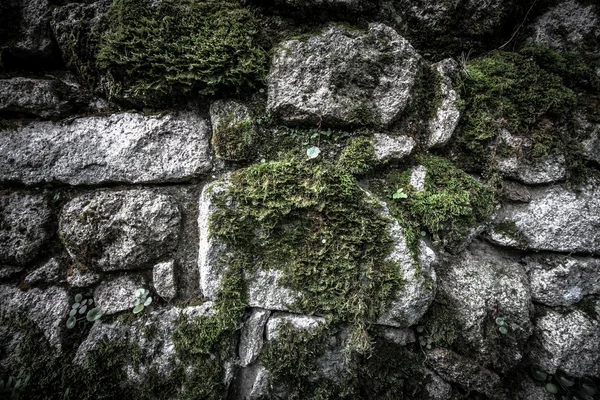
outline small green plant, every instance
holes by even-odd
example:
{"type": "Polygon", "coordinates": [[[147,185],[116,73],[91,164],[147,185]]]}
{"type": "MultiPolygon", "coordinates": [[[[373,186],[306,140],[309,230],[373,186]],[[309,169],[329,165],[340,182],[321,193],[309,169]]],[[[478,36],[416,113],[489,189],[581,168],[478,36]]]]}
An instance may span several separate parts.
{"type": "Polygon", "coordinates": [[[67,320],[66,325],[68,329],[72,329],[76,326],[77,322],[82,321],[85,319],[89,322],[93,322],[97,320],[102,317],[103,311],[98,307],[91,307],[94,305],[94,301],[92,298],[88,298],[84,299],[82,294],[77,294],[75,297],[75,302],[72,307],[69,313],[69,317],[67,320]]]}
{"type": "Polygon", "coordinates": [[[313,147],[308,148],[306,152],[306,154],[309,159],[313,159],[319,156],[320,152],[321,152],[319,148],[315,146],[311,146],[313,147]]]}
{"type": "Polygon", "coordinates": [[[434,343],[433,339],[430,335],[429,336],[425,330],[424,326],[418,326],[417,325],[416,330],[419,335],[418,337],[419,343],[422,349],[428,349],[428,350],[432,349],[434,343]]]}
{"type": "Polygon", "coordinates": [[[23,378],[16,378],[10,375],[6,382],[2,379],[0,379],[0,394],[10,394],[10,400],[18,400],[23,390],[27,385],[29,381],[29,375],[23,378]]]}
{"type": "Polygon", "coordinates": [[[135,304],[133,310],[133,314],[137,314],[145,310],[148,312],[152,312],[153,308],[151,305],[152,301],[152,297],[149,297],[149,289],[140,288],[135,291],[135,304]]]}
{"type": "Polygon", "coordinates": [[[404,192],[403,188],[399,188],[392,194],[392,198],[395,199],[404,199],[408,198],[408,195],[404,192]]]}
{"type": "Polygon", "coordinates": [[[531,374],[534,380],[543,384],[546,391],[551,394],[555,395],[557,399],[588,399],[598,393],[598,387],[592,379],[586,377],[576,378],[570,376],[565,372],[559,369],[553,374],[548,373],[540,365],[532,365],[530,369],[531,374]]]}
{"type": "Polygon", "coordinates": [[[503,335],[507,335],[508,333],[508,328],[506,324],[504,319],[500,317],[499,317],[495,319],[495,322],[498,327],[498,331],[503,335]]]}

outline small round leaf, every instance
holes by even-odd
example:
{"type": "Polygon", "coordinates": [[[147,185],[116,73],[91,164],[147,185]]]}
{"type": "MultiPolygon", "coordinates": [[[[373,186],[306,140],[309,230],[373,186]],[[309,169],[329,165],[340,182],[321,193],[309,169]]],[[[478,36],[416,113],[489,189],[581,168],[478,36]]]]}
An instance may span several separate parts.
{"type": "Polygon", "coordinates": [[[142,304],[138,304],[140,305],[135,306],[133,310],[134,315],[135,314],[139,313],[144,309],[144,305],[142,304]]]}
{"type": "Polygon", "coordinates": [[[72,309],[76,309],[80,307],[80,303],[78,302],[77,302],[72,305],[72,309]]]}
{"type": "Polygon", "coordinates": [[[86,316],[87,321],[92,322],[97,320],[103,315],[103,311],[98,307],[97,307],[88,311],[87,315],[86,316]]]}
{"type": "Polygon", "coordinates": [[[75,297],[75,302],[78,303],[82,301],[83,296],[81,294],[77,294],[75,297]]]}
{"type": "Polygon", "coordinates": [[[149,306],[152,302],[152,297],[149,297],[145,300],[144,305],[145,306],[149,306]]]}
{"type": "Polygon", "coordinates": [[[422,333],[424,331],[424,327],[422,326],[417,326],[416,330],[418,333],[422,333]]]}
{"type": "Polygon", "coordinates": [[[137,298],[134,304],[134,306],[137,306],[141,304],[141,299],[139,298],[137,298]]]}
{"type": "Polygon", "coordinates": [[[94,300],[93,299],[89,299],[88,301],[88,305],[93,305],[94,304],[94,300]]]}
{"type": "Polygon", "coordinates": [[[84,304],[79,310],[79,314],[84,314],[86,312],[87,308],[86,304],[85,306],[84,304]]]}
{"type": "Polygon", "coordinates": [[[88,300],[86,299],[82,301],[81,304],[82,306],[87,304],[88,300]]]}
{"type": "Polygon", "coordinates": [[[495,323],[499,326],[503,326],[505,323],[504,319],[500,317],[498,317],[497,319],[496,317],[495,323]]]}
{"type": "Polygon", "coordinates": [[[72,317],[76,315],[77,313],[77,309],[72,309],[69,314],[70,317],[72,317]]]}
{"type": "Polygon", "coordinates": [[[545,386],[546,391],[552,394],[557,394],[558,392],[558,388],[555,384],[551,383],[547,383],[545,386]]]}
{"type": "Polygon", "coordinates": [[[313,159],[319,156],[319,155],[321,151],[318,147],[314,146],[307,149],[306,153],[309,159],[313,159]]]}
{"type": "Polygon", "coordinates": [[[547,379],[547,375],[548,375],[542,368],[536,365],[535,365],[531,367],[531,370],[533,378],[539,381],[544,381],[547,379]]]}
{"type": "Polygon", "coordinates": [[[504,335],[506,335],[508,333],[508,329],[504,326],[500,326],[499,328],[499,332],[504,335]]]}
{"type": "Polygon", "coordinates": [[[77,321],[75,316],[72,316],[68,318],[66,325],[68,329],[71,329],[75,327],[77,321]]]}

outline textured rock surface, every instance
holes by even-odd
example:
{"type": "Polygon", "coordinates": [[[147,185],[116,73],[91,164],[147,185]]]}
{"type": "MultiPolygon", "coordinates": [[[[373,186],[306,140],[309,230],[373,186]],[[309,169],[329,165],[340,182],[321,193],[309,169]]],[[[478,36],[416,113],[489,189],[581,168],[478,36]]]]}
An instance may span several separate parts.
{"type": "Polygon", "coordinates": [[[435,118],[430,121],[428,126],[430,137],[429,135],[427,147],[440,147],[447,143],[452,136],[460,118],[460,112],[457,107],[459,96],[453,88],[452,81],[452,76],[459,73],[459,67],[457,62],[452,59],[446,59],[433,65],[433,69],[439,74],[441,80],[439,90],[441,98],[440,103],[437,108],[435,118]]]}
{"type": "Polygon", "coordinates": [[[407,136],[392,136],[378,133],[373,136],[373,144],[375,151],[375,156],[378,161],[383,163],[392,161],[395,162],[402,160],[412,153],[413,149],[417,146],[415,140],[407,136]]]}
{"type": "Polygon", "coordinates": [[[545,44],[555,49],[570,50],[581,45],[586,38],[593,37],[600,38],[600,20],[598,16],[598,7],[591,4],[584,4],[575,0],[569,0],[561,3],[540,17],[533,25],[533,33],[530,39],[533,42],[545,44]]]}
{"type": "Polygon", "coordinates": [[[0,152],[5,156],[0,159],[0,181],[14,181],[30,184],[49,182],[59,182],[74,185],[84,184],[89,185],[111,182],[165,182],[189,179],[207,172],[212,167],[209,152],[209,127],[204,119],[193,113],[183,112],[161,116],[147,116],[127,113],[101,117],[78,118],[69,124],[45,122],[34,122],[21,128],[3,131],[0,141],[0,152]]]}
{"type": "Polygon", "coordinates": [[[0,285],[0,318],[23,317],[31,321],[41,330],[51,346],[61,348],[62,333],[71,307],[69,294],[62,288],[54,286],[50,286],[44,290],[34,289],[23,291],[17,288],[5,285],[0,285]]]}
{"type": "Polygon", "coordinates": [[[299,331],[310,331],[319,328],[327,323],[324,318],[304,315],[283,313],[274,313],[269,319],[265,328],[265,338],[267,341],[276,340],[279,336],[282,326],[289,326],[299,331]]]}
{"type": "Polygon", "coordinates": [[[15,113],[31,115],[47,118],[64,116],[75,108],[78,104],[77,99],[81,90],[79,86],[72,82],[64,81],[57,79],[38,79],[17,77],[9,79],[0,79],[0,112],[7,113],[15,113]]]}
{"type": "Polygon", "coordinates": [[[35,284],[56,283],[62,281],[66,278],[66,269],[64,265],[63,261],[56,258],[52,258],[45,263],[40,267],[29,274],[25,278],[25,282],[29,284],[35,284]]]}
{"type": "Polygon", "coordinates": [[[172,260],[164,262],[156,264],[153,268],[153,284],[156,291],[159,296],[168,301],[172,299],[176,296],[175,267],[175,262],[172,260]]]}
{"type": "Polygon", "coordinates": [[[135,291],[139,288],[145,287],[144,279],[140,276],[136,275],[121,275],[115,278],[106,278],[98,285],[94,291],[94,298],[97,306],[101,308],[105,315],[109,315],[128,310],[131,311],[135,304],[135,291]]]}
{"type": "Polygon", "coordinates": [[[36,258],[40,253],[50,236],[49,225],[51,218],[51,213],[47,200],[43,195],[13,193],[6,195],[0,194],[0,263],[13,264],[11,263],[24,264],[36,258]]]}
{"type": "Polygon", "coordinates": [[[600,295],[600,259],[568,256],[553,254],[527,256],[525,260],[531,287],[531,294],[534,301],[550,306],[569,306],[579,302],[587,295],[600,295]]]}
{"type": "Polygon", "coordinates": [[[88,270],[83,271],[76,266],[72,268],[72,273],[67,276],[67,281],[70,286],[74,288],[83,288],[88,287],[94,285],[100,281],[101,277],[99,274],[92,272],[88,270]]]}
{"type": "Polygon", "coordinates": [[[529,356],[533,362],[538,364],[549,373],[554,373],[558,368],[564,370],[567,374],[578,377],[585,376],[600,378],[600,326],[597,315],[593,320],[579,310],[572,311],[564,314],[548,309],[545,314],[536,321],[535,327],[534,340],[530,348],[529,356]]]}
{"type": "Polygon", "coordinates": [[[271,314],[271,311],[260,309],[252,309],[251,314],[245,322],[241,332],[240,341],[238,348],[240,362],[240,366],[246,367],[256,361],[259,356],[263,346],[263,341],[265,326],[271,314]]]}
{"type": "Polygon", "coordinates": [[[459,256],[449,265],[439,271],[439,284],[438,289],[440,296],[452,304],[452,315],[461,331],[457,338],[461,344],[458,348],[466,348],[474,350],[483,365],[493,365],[495,370],[506,370],[518,364],[523,357],[525,344],[532,332],[531,314],[533,310],[528,280],[524,268],[515,261],[481,242],[473,242],[470,249],[459,256]],[[495,321],[499,317],[504,320],[509,333],[502,338],[495,321]],[[501,355],[497,354],[500,348],[501,355]]]}
{"type": "Polygon", "coordinates": [[[284,42],[275,50],[268,82],[268,109],[281,117],[285,122],[293,124],[312,123],[341,126],[356,125],[390,124],[398,117],[408,103],[415,78],[420,57],[409,43],[392,29],[382,24],[371,24],[367,33],[354,32],[338,26],[331,26],[320,34],[311,37],[305,41],[295,40],[284,42]]]}
{"type": "MultiPolygon", "coordinates": [[[[584,118],[578,118],[578,122],[580,126],[579,135],[585,139],[582,140],[583,152],[584,156],[588,159],[597,162],[595,163],[600,163],[600,123],[593,123],[588,121],[584,118]]],[[[600,73],[600,69],[598,72],[600,73]]]]}
{"type": "Polygon", "coordinates": [[[253,152],[253,147],[257,139],[257,133],[248,108],[244,105],[238,102],[230,100],[228,101],[219,100],[212,103],[210,107],[210,114],[213,134],[212,137],[212,143],[216,156],[224,160],[239,161],[247,159],[251,157],[253,152]]]}
{"type": "Polygon", "coordinates": [[[492,233],[492,240],[498,244],[519,247],[518,243],[525,243],[527,248],[535,250],[545,250],[565,252],[574,252],[600,254],[600,189],[597,182],[592,181],[582,187],[580,192],[571,191],[560,186],[555,186],[540,188],[531,188],[531,202],[526,204],[506,204],[499,212],[494,222],[495,226],[492,233]],[[505,229],[498,229],[504,226],[512,227],[513,234],[502,233],[505,229]],[[520,240],[516,240],[515,235],[518,235],[520,240]]]}
{"type": "Polygon", "coordinates": [[[93,269],[104,271],[128,270],[152,267],[152,263],[172,252],[177,245],[181,219],[180,212],[177,205],[170,196],[159,194],[151,190],[135,189],[113,192],[107,191],[92,193],[75,198],[65,205],[60,216],[59,230],[62,241],[72,257],[77,261],[93,269]]]}

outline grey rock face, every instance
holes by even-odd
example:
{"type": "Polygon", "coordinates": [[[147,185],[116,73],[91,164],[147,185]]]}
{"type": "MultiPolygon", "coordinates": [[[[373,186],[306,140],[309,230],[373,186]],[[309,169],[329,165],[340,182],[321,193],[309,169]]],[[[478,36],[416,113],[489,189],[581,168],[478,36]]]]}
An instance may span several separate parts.
{"type": "Polygon", "coordinates": [[[6,285],[0,285],[0,317],[7,318],[12,317],[23,317],[30,320],[41,330],[51,346],[61,349],[61,337],[68,315],[71,306],[68,293],[60,287],[52,286],[42,290],[36,288],[26,291],[21,291],[20,289],[6,285]]]}
{"type": "MultiPolygon", "coordinates": [[[[390,234],[394,242],[394,248],[387,260],[399,263],[400,272],[405,282],[404,286],[390,306],[377,321],[378,324],[400,327],[407,327],[419,320],[433,300],[435,293],[435,272],[432,265],[435,261],[435,253],[423,242],[421,246],[423,257],[419,262],[413,260],[404,237],[404,231],[397,221],[392,218],[383,202],[384,215],[393,221],[390,234]],[[417,262],[421,264],[418,274],[417,262]]],[[[201,195],[198,218],[199,238],[199,257],[200,283],[204,296],[210,300],[214,300],[222,284],[223,274],[227,268],[220,261],[229,254],[225,246],[210,236],[209,227],[210,215],[216,211],[213,198],[227,189],[228,182],[221,181],[206,186],[201,195]]],[[[303,295],[287,288],[280,282],[281,273],[278,269],[263,270],[256,267],[255,271],[247,272],[245,277],[249,296],[249,306],[271,310],[290,311],[290,307],[303,295]]]]}
{"type": "Polygon", "coordinates": [[[374,135],[373,144],[375,151],[375,156],[378,161],[382,163],[399,161],[411,154],[416,145],[415,139],[407,136],[392,136],[378,133],[374,135]]]}
{"type": "Polygon", "coordinates": [[[219,100],[212,103],[210,107],[210,114],[213,134],[212,139],[212,143],[216,156],[224,160],[237,161],[241,161],[250,158],[253,153],[253,146],[256,141],[257,132],[251,117],[249,109],[244,105],[238,102],[230,100],[228,101],[219,100]]]}
{"type": "Polygon", "coordinates": [[[44,196],[26,194],[12,193],[7,195],[0,195],[0,263],[13,264],[11,263],[25,264],[36,258],[40,253],[44,245],[50,236],[49,227],[51,215],[47,200],[44,196]]]}
{"type": "Polygon", "coordinates": [[[246,367],[258,359],[263,346],[263,340],[265,325],[271,314],[269,310],[253,309],[248,319],[244,323],[240,337],[240,342],[238,347],[239,357],[239,362],[241,367],[246,367]]]}
{"type": "Polygon", "coordinates": [[[90,268],[103,271],[127,270],[152,267],[152,263],[172,252],[177,244],[181,217],[177,205],[170,196],[156,193],[150,190],[136,189],[112,192],[106,191],[91,193],[75,198],[65,205],[60,216],[59,230],[62,241],[72,257],[77,261],[90,268]]]}
{"type": "Polygon", "coordinates": [[[324,126],[389,125],[398,117],[408,103],[415,78],[420,57],[409,43],[392,29],[382,24],[371,24],[367,33],[353,32],[338,26],[331,26],[320,34],[310,37],[305,41],[293,40],[282,43],[275,51],[272,62],[272,68],[268,78],[268,110],[278,115],[288,124],[318,123],[324,126]]]}
{"type": "Polygon", "coordinates": [[[83,271],[76,266],[73,266],[71,275],[67,276],[67,282],[71,287],[76,288],[84,288],[92,286],[99,282],[101,278],[99,274],[89,271],[90,270],[83,271]]]}
{"type": "Polygon", "coordinates": [[[321,317],[310,316],[306,315],[282,313],[274,313],[269,319],[266,325],[265,332],[265,337],[267,341],[275,340],[279,337],[282,327],[286,326],[290,326],[299,331],[311,331],[327,324],[326,320],[321,317]]]}
{"type": "Polygon", "coordinates": [[[62,261],[56,258],[52,258],[47,262],[39,268],[35,270],[29,274],[25,277],[25,281],[29,284],[50,283],[56,283],[62,281],[66,278],[66,269],[62,261]]]}
{"type": "Polygon", "coordinates": [[[578,120],[580,127],[578,134],[585,139],[582,140],[583,153],[584,157],[595,162],[600,163],[600,123],[593,123],[588,121],[584,118],[579,117],[578,120]]]}
{"type": "Polygon", "coordinates": [[[376,327],[377,334],[389,342],[401,346],[405,346],[412,343],[416,343],[416,338],[414,333],[412,329],[406,328],[402,329],[383,326],[381,327],[376,327]]]}
{"type": "Polygon", "coordinates": [[[512,201],[518,202],[527,203],[531,201],[531,195],[528,187],[515,182],[505,180],[502,183],[502,188],[501,195],[506,199],[512,201]]]}
{"type": "Polygon", "coordinates": [[[153,284],[156,291],[159,296],[168,301],[172,299],[176,296],[175,271],[175,262],[172,260],[164,262],[156,264],[153,268],[153,284]]]}
{"type": "Polygon", "coordinates": [[[76,84],[56,79],[38,79],[17,77],[9,79],[0,79],[0,112],[7,113],[15,113],[32,115],[44,118],[59,117],[67,114],[77,105],[81,92],[81,88],[76,84]]]}
{"type": "Polygon", "coordinates": [[[28,184],[35,184],[47,182],[58,182],[74,185],[84,184],[89,185],[111,182],[125,182],[130,183],[178,181],[193,178],[210,170],[209,140],[210,132],[207,122],[196,114],[183,113],[160,116],[147,116],[127,113],[101,117],[78,118],[69,124],[45,122],[35,122],[17,129],[4,131],[0,140],[0,153],[4,155],[0,160],[0,181],[16,181],[28,184]]]}
{"type": "Polygon", "coordinates": [[[105,315],[109,315],[128,310],[132,310],[135,304],[135,291],[139,288],[145,287],[144,279],[140,276],[136,275],[122,275],[115,278],[109,278],[105,279],[98,285],[94,291],[94,298],[97,306],[101,308],[105,315]]]}
{"type": "Polygon", "coordinates": [[[539,18],[533,25],[533,34],[529,41],[545,44],[555,49],[567,50],[571,50],[582,45],[585,39],[591,36],[596,38],[600,37],[600,19],[598,15],[599,10],[598,7],[591,4],[585,5],[575,0],[568,0],[562,2],[539,18]]]}
{"type": "Polygon", "coordinates": [[[475,362],[467,358],[461,356],[449,350],[441,348],[437,348],[427,352],[427,363],[440,377],[449,382],[454,382],[470,390],[475,390],[493,398],[497,394],[496,390],[500,385],[500,377],[495,373],[482,367],[475,362]]]}
{"type": "Polygon", "coordinates": [[[536,321],[534,337],[529,356],[533,362],[538,364],[549,373],[554,373],[558,367],[570,375],[579,377],[583,376],[600,377],[600,325],[597,318],[592,320],[581,311],[577,310],[564,314],[549,309],[545,314],[536,321]]]}
{"type": "Polygon", "coordinates": [[[461,329],[458,339],[462,348],[471,348],[483,365],[493,365],[496,370],[506,370],[518,364],[524,355],[524,345],[534,329],[530,319],[533,309],[527,276],[522,266],[482,242],[473,242],[470,250],[465,251],[450,264],[439,271],[439,294],[452,305],[451,312],[461,329]],[[508,335],[502,335],[494,320],[499,317],[503,319],[508,330],[508,335]],[[497,353],[501,348],[501,356],[497,353]]]}
{"type": "Polygon", "coordinates": [[[550,306],[570,306],[582,300],[584,296],[600,294],[600,260],[594,258],[578,257],[554,254],[547,254],[543,255],[533,255],[526,258],[528,274],[530,281],[532,297],[534,301],[550,306]]]}
{"type": "Polygon", "coordinates": [[[508,204],[499,210],[494,222],[495,226],[490,234],[492,241],[498,244],[515,247],[524,247],[535,250],[546,250],[564,252],[572,252],[600,254],[600,187],[597,182],[591,181],[577,193],[559,186],[539,188],[531,188],[531,202],[526,204],[508,204]],[[499,229],[508,226],[513,233],[507,233],[505,229],[499,229]]]}
{"type": "Polygon", "coordinates": [[[425,166],[419,165],[412,168],[410,180],[410,185],[414,187],[416,191],[421,191],[425,189],[425,181],[427,170],[425,166]]]}
{"type": "Polygon", "coordinates": [[[453,89],[452,80],[452,76],[458,73],[458,63],[454,60],[449,58],[437,63],[432,66],[439,75],[441,79],[439,90],[441,97],[441,101],[436,111],[436,116],[433,120],[429,121],[429,137],[427,145],[430,148],[440,147],[446,144],[452,136],[460,118],[460,112],[457,107],[457,101],[460,99],[458,93],[453,89]]]}

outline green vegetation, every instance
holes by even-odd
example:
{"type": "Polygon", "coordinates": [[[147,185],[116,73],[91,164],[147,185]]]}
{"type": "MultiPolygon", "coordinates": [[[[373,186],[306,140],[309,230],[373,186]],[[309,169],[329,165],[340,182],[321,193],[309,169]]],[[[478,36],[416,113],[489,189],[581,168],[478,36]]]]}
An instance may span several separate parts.
{"type": "Polygon", "coordinates": [[[376,160],[375,157],[375,149],[370,139],[361,137],[349,140],[347,145],[341,154],[337,166],[342,169],[353,175],[358,176],[364,175],[370,172],[376,160]]]}
{"type": "Polygon", "coordinates": [[[107,30],[102,34],[98,59],[99,73],[107,78],[109,96],[126,99],[133,103],[160,104],[167,102],[172,98],[196,92],[205,95],[227,92],[236,92],[259,85],[265,75],[267,64],[267,52],[258,44],[259,25],[252,12],[242,7],[238,0],[221,0],[196,2],[188,0],[165,0],[158,2],[147,0],[115,0],[110,7],[107,30]]]}
{"type": "Polygon", "coordinates": [[[91,298],[86,298],[84,299],[82,294],[77,294],[74,299],[75,301],[69,313],[69,317],[66,323],[66,327],[70,329],[74,328],[78,322],[82,321],[85,319],[89,322],[93,322],[101,318],[104,312],[98,307],[93,307],[95,301],[91,298]],[[79,314],[80,319],[76,319],[79,314]],[[85,314],[85,317],[82,316],[85,314]]]}
{"type": "Polygon", "coordinates": [[[151,305],[152,301],[152,297],[149,296],[150,293],[148,289],[140,288],[135,291],[135,301],[133,311],[132,309],[133,314],[137,314],[143,311],[148,312],[152,312],[153,308],[151,305]]]}
{"type": "Polygon", "coordinates": [[[515,241],[518,246],[523,249],[527,248],[529,244],[528,240],[515,223],[514,221],[504,221],[497,224],[493,226],[493,232],[515,241]]]}
{"type": "Polygon", "coordinates": [[[231,118],[219,124],[213,133],[212,142],[215,153],[219,158],[232,161],[239,161],[251,159],[254,155],[254,126],[252,120],[248,119],[234,123],[231,118]]]}
{"type": "Polygon", "coordinates": [[[467,236],[469,229],[486,220],[494,212],[495,202],[495,191],[491,188],[483,185],[456,167],[446,159],[434,156],[419,156],[416,161],[426,168],[426,172],[424,190],[418,192],[410,183],[412,170],[389,173],[386,183],[386,187],[380,187],[378,191],[382,197],[387,197],[391,212],[405,228],[405,235],[410,246],[416,254],[417,232],[426,231],[432,235],[436,243],[451,249],[460,246],[467,236]],[[394,196],[401,188],[403,196],[394,196]]]}
{"type": "Polygon", "coordinates": [[[281,270],[283,283],[291,289],[302,291],[303,295],[294,305],[294,311],[325,316],[334,322],[346,322],[355,328],[353,348],[360,351],[368,348],[370,343],[366,330],[402,287],[402,279],[397,264],[385,260],[393,245],[388,233],[390,221],[382,216],[379,204],[357,186],[354,178],[345,171],[329,163],[320,163],[301,157],[290,156],[279,161],[266,162],[234,173],[227,191],[216,196],[215,203],[219,208],[210,218],[210,233],[227,245],[242,268],[248,272],[255,268],[267,269],[274,268],[281,270]]]}
{"type": "MultiPolygon", "coordinates": [[[[473,61],[466,67],[466,77],[460,88],[465,107],[458,133],[458,150],[462,162],[469,168],[486,171],[494,161],[495,149],[499,148],[501,131],[505,130],[513,134],[531,139],[531,149],[518,149],[519,156],[538,157],[550,154],[563,154],[572,148],[572,136],[565,133],[571,120],[576,102],[576,95],[564,85],[561,78],[541,68],[531,59],[515,53],[495,52],[490,55],[473,61]]],[[[565,154],[569,161],[570,156],[565,154]]]]}

